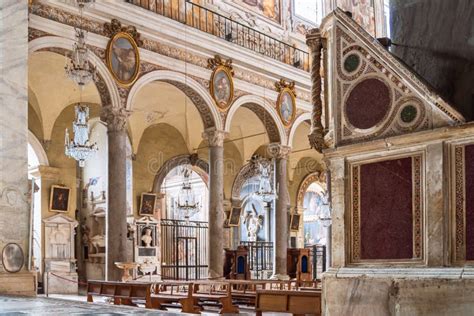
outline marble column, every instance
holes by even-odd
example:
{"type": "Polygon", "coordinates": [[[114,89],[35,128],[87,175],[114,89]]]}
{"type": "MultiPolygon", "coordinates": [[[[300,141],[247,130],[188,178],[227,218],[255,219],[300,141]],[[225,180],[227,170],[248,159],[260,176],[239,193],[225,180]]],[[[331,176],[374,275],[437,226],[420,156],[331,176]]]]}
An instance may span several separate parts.
{"type": "Polygon", "coordinates": [[[224,222],[225,218],[224,213],[224,167],[223,163],[224,155],[224,150],[223,143],[226,133],[219,130],[210,130],[203,133],[203,137],[208,140],[209,148],[209,224],[208,239],[209,259],[208,261],[209,269],[208,273],[209,277],[215,278],[223,276],[224,254],[224,222]]]}
{"type": "Polygon", "coordinates": [[[28,121],[27,117],[28,99],[28,1],[2,0],[0,6],[0,131],[0,256],[7,243],[15,243],[20,246],[24,255],[24,261],[22,266],[20,260],[13,260],[20,265],[20,272],[11,273],[13,267],[7,264],[0,264],[0,294],[36,295],[36,284],[35,275],[28,270],[30,228],[30,209],[29,204],[27,148],[28,144],[28,121]]]}
{"type": "Polygon", "coordinates": [[[107,199],[108,203],[106,225],[106,279],[110,281],[117,280],[121,280],[122,271],[115,266],[115,262],[127,262],[127,203],[126,198],[127,194],[126,181],[127,141],[127,134],[126,129],[127,123],[127,119],[130,113],[124,109],[107,106],[102,109],[101,118],[107,124],[108,132],[108,194],[107,199]]]}
{"type": "Polygon", "coordinates": [[[273,143],[269,145],[268,150],[271,156],[276,160],[275,169],[275,174],[277,193],[276,205],[274,221],[275,225],[274,254],[274,278],[281,279],[288,278],[287,273],[287,252],[289,240],[288,208],[290,204],[288,189],[287,174],[287,162],[290,151],[290,147],[280,145],[280,144],[273,143]]]}
{"type": "Polygon", "coordinates": [[[320,73],[321,57],[321,52],[322,44],[320,30],[316,28],[310,30],[306,36],[307,41],[306,42],[310,49],[312,90],[311,91],[312,103],[313,107],[312,111],[311,126],[310,134],[308,135],[310,146],[320,152],[320,154],[325,147],[324,138],[324,129],[322,123],[322,113],[323,111],[321,95],[321,77],[320,73]]]}

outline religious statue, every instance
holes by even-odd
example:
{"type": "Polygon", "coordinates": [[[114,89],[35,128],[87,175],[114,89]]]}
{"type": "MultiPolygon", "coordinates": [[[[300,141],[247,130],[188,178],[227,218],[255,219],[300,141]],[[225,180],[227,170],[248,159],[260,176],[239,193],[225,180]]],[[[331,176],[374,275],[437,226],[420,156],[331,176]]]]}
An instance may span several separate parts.
{"type": "Polygon", "coordinates": [[[263,219],[264,219],[262,215],[258,215],[257,211],[254,205],[252,203],[252,210],[247,212],[245,216],[244,217],[244,224],[246,225],[248,241],[257,241],[257,236],[260,229],[263,225],[263,219]]]}
{"type": "Polygon", "coordinates": [[[259,185],[259,187],[258,192],[265,193],[271,193],[272,191],[272,186],[270,180],[270,174],[271,170],[270,169],[270,165],[267,163],[260,163],[259,166],[259,171],[261,179],[259,185]]]}
{"type": "Polygon", "coordinates": [[[144,231],[144,233],[141,238],[142,241],[146,248],[147,247],[151,247],[152,241],[153,239],[151,235],[152,231],[150,227],[145,227],[143,231],[144,231]]]}

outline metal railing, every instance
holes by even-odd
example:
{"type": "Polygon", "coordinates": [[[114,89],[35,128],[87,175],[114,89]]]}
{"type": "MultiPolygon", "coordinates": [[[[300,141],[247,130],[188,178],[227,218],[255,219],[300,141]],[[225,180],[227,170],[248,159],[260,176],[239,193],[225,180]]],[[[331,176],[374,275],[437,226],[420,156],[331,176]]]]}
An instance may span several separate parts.
{"type": "Polygon", "coordinates": [[[162,279],[187,280],[200,279],[206,277],[208,268],[207,258],[208,248],[207,250],[208,227],[208,222],[161,219],[161,237],[162,279]]]}
{"type": "Polygon", "coordinates": [[[263,279],[267,278],[268,271],[273,271],[273,242],[267,242],[259,241],[255,242],[245,241],[241,241],[240,244],[247,247],[249,252],[248,259],[249,269],[251,272],[253,278],[258,279],[263,279]]]}
{"type": "Polygon", "coordinates": [[[136,5],[153,12],[197,29],[258,53],[305,71],[309,71],[309,54],[293,45],[288,44],[265,34],[261,32],[206,8],[186,0],[126,0],[126,2],[136,5]]]}

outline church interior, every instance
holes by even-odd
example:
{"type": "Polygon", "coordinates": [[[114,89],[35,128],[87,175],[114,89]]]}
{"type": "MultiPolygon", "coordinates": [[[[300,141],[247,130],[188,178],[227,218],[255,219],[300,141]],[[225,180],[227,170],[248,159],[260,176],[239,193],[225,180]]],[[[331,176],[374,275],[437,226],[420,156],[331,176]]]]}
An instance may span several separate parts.
{"type": "Polygon", "coordinates": [[[468,0],[43,0],[1,0],[0,5],[0,132],[0,315],[30,314],[35,315],[158,314],[175,313],[209,314],[380,315],[473,315],[474,303],[474,2],[468,0]]]}

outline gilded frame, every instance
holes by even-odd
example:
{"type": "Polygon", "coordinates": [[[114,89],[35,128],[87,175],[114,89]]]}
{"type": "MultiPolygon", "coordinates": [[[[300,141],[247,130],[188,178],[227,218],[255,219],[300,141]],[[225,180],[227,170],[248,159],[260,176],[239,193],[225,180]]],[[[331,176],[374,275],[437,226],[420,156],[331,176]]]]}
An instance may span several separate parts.
{"type": "Polygon", "coordinates": [[[277,99],[277,108],[278,114],[285,127],[290,127],[294,121],[296,116],[296,97],[292,89],[288,87],[284,87],[280,92],[277,99]],[[292,112],[290,120],[286,120],[283,116],[281,112],[282,100],[283,96],[286,92],[290,95],[292,102],[292,112]]]}
{"type": "Polygon", "coordinates": [[[220,111],[225,111],[229,108],[233,101],[234,97],[234,85],[233,81],[232,72],[230,68],[224,65],[218,65],[213,71],[211,75],[209,87],[210,89],[210,93],[215,103],[220,111]],[[216,76],[219,72],[224,72],[226,76],[230,83],[230,92],[229,97],[226,102],[219,102],[216,97],[215,94],[216,91],[214,85],[214,80],[216,76]]]}
{"type": "Polygon", "coordinates": [[[242,212],[242,208],[240,207],[232,207],[232,208],[229,215],[228,224],[229,227],[236,227],[240,225],[240,221],[242,212]],[[237,213],[238,217],[234,217],[237,213]],[[237,221],[234,220],[237,219],[237,221]]]}
{"type": "Polygon", "coordinates": [[[301,222],[302,215],[300,214],[291,214],[290,219],[290,231],[294,232],[298,232],[300,230],[301,222]],[[296,221],[298,222],[293,222],[296,221]]]}
{"type": "Polygon", "coordinates": [[[139,50],[136,42],[133,37],[129,34],[125,32],[118,32],[109,40],[106,51],[106,63],[109,70],[112,75],[117,83],[122,86],[126,87],[131,85],[135,82],[138,77],[140,70],[140,59],[139,50]],[[113,69],[112,64],[112,51],[111,49],[114,43],[121,38],[126,39],[131,45],[134,51],[135,57],[135,68],[132,77],[128,80],[124,80],[120,79],[113,69]]]}
{"type": "Polygon", "coordinates": [[[50,197],[49,210],[52,212],[56,212],[67,213],[69,209],[70,201],[70,188],[65,186],[59,185],[52,185],[51,188],[50,197]],[[57,203],[55,203],[55,191],[58,190],[63,190],[67,191],[66,204],[65,209],[63,208],[59,208],[57,207],[57,203]]]}
{"type": "Polygon", "coordinates": [[[142,193],[141,195],[140,202],[140,206],[138,212],[140,216],[154,216],[156,210],[157,194],[153,193],[142,193]],[[151,196],[153,196],[153,203],[151,207],[152,208],[152,212],[151,213],[148,211],[144,211],[143,207],[144,205],[144,200],[145,200],[151,196]]]}

